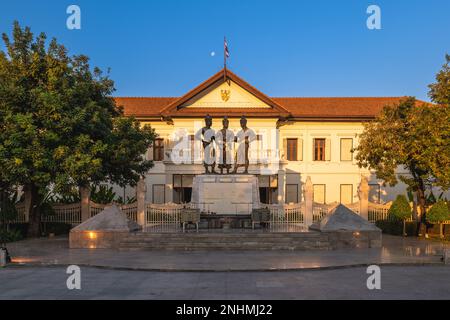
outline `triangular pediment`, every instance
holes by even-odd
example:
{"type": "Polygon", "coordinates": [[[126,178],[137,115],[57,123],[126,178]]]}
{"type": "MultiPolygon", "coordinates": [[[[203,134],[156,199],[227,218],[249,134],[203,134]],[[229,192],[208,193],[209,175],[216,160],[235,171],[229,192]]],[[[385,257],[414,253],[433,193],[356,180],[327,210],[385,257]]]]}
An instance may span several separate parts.
{"type": "Polygon", "coordinates": [[[254,109],[263,108],[270,108],[272,107],[233,81],[230,80],[225,82],[219,82],[193,97],[180,106],[182,108],[248,108],[254,109]]]}
{"type": "Polygon", "coordinates": [[[161,112],[166,116],[189,115],[191,111],[197,114],[203,110],[206,112],[214,112],[215,109],[218,113],[229,111],[241,112],[244,115],[248,112],[255,115],[259,113],[281,117],[289,116],[289,112],[280,105],[233,73],[228,70],[222,70],[180,98],[174,101],[161,112]]]}

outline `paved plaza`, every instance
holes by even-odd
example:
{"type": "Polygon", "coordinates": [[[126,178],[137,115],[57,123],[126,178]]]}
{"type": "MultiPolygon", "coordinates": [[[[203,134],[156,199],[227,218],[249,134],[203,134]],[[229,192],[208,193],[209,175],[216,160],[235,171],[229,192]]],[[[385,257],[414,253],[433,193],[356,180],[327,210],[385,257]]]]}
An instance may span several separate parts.
{"type": "Polygon", "coordinates": [[[14,262],[0,270],[0,299],[450,299],[450,267],[441,261],[443,249],[450,247],[447,243],[389,236],[384,236],[382,248],[364,249],[346,249],[330,251],[155,251],[148,250],[134,251],[121,251],[106,249],[69,249],[67,238],[38,239],[19,241],[8,246],[14,262]],[[66,272],[67,266],[75,264],[81,267],[81,290],[68,290],[65,282],[69,276],[66,272]],[[381,290],[368,290],[366,283],[368,276],[367,265],[378,264],[381,268],[381,290]]]}
{"type": "Polygon", "coordinates": [[[282,250],[238,251],[211,250],[205,251],[174,251],[154,250],[120,251],[112,249],[68,249],[68,238],[39,239],[25,240],[10,244],[8,248],[15,264],[36,265],[70,265],[74,264],[82,266],[103,267],[119,269],[155,271],[255,271],[330,268],[354,266],[397,264],[397,265],[410,264],[420,265],[425,264],[441,264],[442,253],[444,248],[450,248],[450,243],[445,243],[390,236],[383,236],[382,248],[343,249],[326,251],[320,250],[290,251],[282,250]]]}
{"type": "Polygon", "coordinates": [[[0,293],[0,299],[183,299],[322,299],[450,299],[450,267],[442,266],[383,266],[381,270],[381,290],[369,290],[366,285],[367,277],[366,268],[362,267],[311,271],[313,270],[262,272],[162,272],[115,270],[87,267],[81,268],[81,290],[68,290],[66,286],[67,275],[65,267],[10,267],[0,270],[0,282],[2,286],[0,293]]]}

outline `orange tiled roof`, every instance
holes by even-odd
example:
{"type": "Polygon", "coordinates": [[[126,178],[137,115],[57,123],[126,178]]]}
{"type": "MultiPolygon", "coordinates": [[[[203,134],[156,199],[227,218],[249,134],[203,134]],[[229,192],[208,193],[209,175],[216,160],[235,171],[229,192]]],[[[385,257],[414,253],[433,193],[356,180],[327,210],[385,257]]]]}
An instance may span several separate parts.
{"type": "Polygon", "coordinates": [[[178,98],[174,97],[115,97],[114,99],[117,105],[123,107],[125,115],[130,116],[142,117],[143,116],[154,116],[159,117],[163,108],[167,106],[178,98]]]}
{"type": "Polygon", "coordinates": [[[123,107],[125,115],[141,118],[186,117],[202,117],[207,114],[216,117],[228,116],[233,117],[239,117],[243,115],[250,117],[268,117],[283,118],[290,117],[304,119],[322,120],[331,119],[369,119],[375,117],[385,105],[399,102],[404,97],[320,97],[316,98],[302,97],[268,97],[229,70],[226,71],[226,79],[230,79],[272,107],[270,108],[231,108],[227,109],[219,108],[183,108],[181,105],[196,95],[221,81],[225,81],[224,69],[217,73],[181,97],[115,97],[116,104],[123,107]]]}
{"type": "Polygon", "coordinates": [[[295,117],[326,117],[374,117],[380,112],[385,105],[396,103],[400,101],[403,97],[320,97],[316,98],[298,97],[278,97],[273,99],[285,107],[295,117]]]}
{"type": "MultiPolygon", "coordinates": [[[[293,118],[371,118],[375,117],[385,105],[396,103],[400,101],[403,97],[352,97],[314,98],[292,97],[277,97],[272,99],[285,108],[293,118]]],[[[115,100],[118,106],[123,106],[125,115],[140,117],[154,117],[161,118],[161,111],[179,98],[174,97],[116,97],[115,100]]],[[[202,117],[208,113],[213,116],[222,116],[226,115],[240,117],[242,114],[250,117],[277,117],[279,113],[271,109],[246,109],[242,108],[232,109],[199,108],[185,108],[177,111],[175,116],[186,117],[202,117]]]]}

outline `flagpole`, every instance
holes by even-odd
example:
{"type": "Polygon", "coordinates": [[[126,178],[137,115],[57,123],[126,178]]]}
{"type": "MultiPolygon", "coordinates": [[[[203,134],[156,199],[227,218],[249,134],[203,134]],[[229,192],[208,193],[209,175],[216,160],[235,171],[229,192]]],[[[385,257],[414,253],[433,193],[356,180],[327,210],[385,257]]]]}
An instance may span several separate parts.
{"type": "Polygon", "coordinates": [[[223,50],[224,60],[224,81],[226,81],[226,38],[224,35],[224,46],[223,50]]]}

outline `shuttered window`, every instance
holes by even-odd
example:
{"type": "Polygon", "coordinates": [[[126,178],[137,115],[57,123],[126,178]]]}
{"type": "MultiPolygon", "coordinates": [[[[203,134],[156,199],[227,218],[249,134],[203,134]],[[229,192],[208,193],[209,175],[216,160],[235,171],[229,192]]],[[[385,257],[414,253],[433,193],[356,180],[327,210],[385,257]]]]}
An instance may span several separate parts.
{"type": "Polygon", "coordinates": [[[349,184],[341,184],[340,187],[340,203],[345,204],[352,204],[353,202],[353,185],[349,184]]]}
{"type": "Polygon", "coordinates": [[[297,161],[297,155],[298,149],[297,151],[298,142],[297,138],[288,138],[287,141],[287,160],[290,161],[297,161]]]}
{"type": "Polygon", "coordinates": [[[286,198],[285,202],[289,204],[290,203],[298,203],[298,184],[286,184],[286,198]]]}
{"type": "Polygon", "coordinates": [[[340,160],[343,161],[352,161],[353,159],[353,155],[352,151],[353,145],[353,139],[351,138],[341,138],[340,143],[340,160]]]}
{"type": "Polygon", "coordinates": [[[317,203],[325,204],[326,202],[326,192],[325,185],[323,184],[315,184],[317,185],[313,185],[313,201],[317,203]]]}
{"type": "Polygon", "coordinates": [[[326,139],[321,138],[317,138],[315,139],[314,140],[314,161],[325,161],[325,145],[326,139]]]}
{"type": "Polygon", "coordinates": [[[161,204],[165,203],[165,185],[163,184],[154,184],[152,187],[152,202],[155,204],[161,204]]]}
{"type": "Polygon", "coordinates": [[[153,160],[156,161],[163,161],[164,157],[164,139],[158,138],[159,139],[155,139],[153,149],[153,160]]]}

